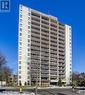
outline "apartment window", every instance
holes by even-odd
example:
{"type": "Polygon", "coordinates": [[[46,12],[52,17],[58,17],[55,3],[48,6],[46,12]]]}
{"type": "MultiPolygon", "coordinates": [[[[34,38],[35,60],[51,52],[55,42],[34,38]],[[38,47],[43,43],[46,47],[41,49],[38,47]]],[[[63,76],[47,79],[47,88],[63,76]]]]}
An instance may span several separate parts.
{"type": "Polygon", "coordinates": [[[29,51],[30,51],[29,47],[28,50],[29,51]]]}
{"type": "Polygon", "coordinates": [[[69,30],[72,30],[70,27],[69,30]]]}
{"type": "Polygon", "coordinates": [[[28,42],[30,42],[30,39],[28,39],[28,42]]]}
{"type": "Polygon", "coordinates": [[[23,54],[21,53],[23,52],[19,51],[19,55],[23,54]]]}
{"type": "Polygon", "coordinates": [[[28,59],[29,60],[30,60],[29,56],[28,59]]]}
{"type": "Polygon", "coordinates": [[[19,10],[22,11],[22,10],[23,9],[19,10]]]}
{"type": "Polygon", "coordinates": [[[19,79],[21,79],[21,76],[19,76],[19,79]]]}
{"type": "Polygon", "coordinates": [[[28,29],[30,29],[30,26],[28,26],[28,29]]]}
{"type": "Polygon", "coordinates": [[[28,38],[30,38],[30,35],[28,35],[28,38]]]}
{"type": "Polygon", "coordinates": [[[19,47],[19,50],[22,50],[22,47],[19,47]]]}
{"type": "Polygon", "coordinates": [[[30,78],[28,75],[28,80],[30,78]]]}
{"type": "Polygon", "coordinates": [[[19,56],[19,60],[21,60],[21,58],[23,57],[19,56]]]}
{"type": "Polygon", "coordinates": [[[27,31],[30,32],[30,30],[27,31]]]}
{"type": "Polygon", "coordinates": [[[31,63],[28,62],[27,64],[29,65],[31,63]]]}
{"type": "Polygon", "coordinates": [[[21,71],[19,71],[19,74],[21,74],[21,71]]]}
{"type": "Polygon", "coordinates": [[[22,28],[20,28],[20,31],[22,31],[22,28]]]}
{"type": "Polygon", "coordinates": [[[22,33],[20,33],[20,36],[22,36],[22,33]]]}
{"type": "Polygon", "coordinates": [[[22,19],[20,19],[20,22],[22,22],[22,19]]]}
{"type": "Polygon", "coordinates": [[[30,24],[30,22],[27,23],[30,24]]]}
{"type": "Polygon", "coordinates": [[[19,64],[21,64],[21,61],[19,61],[19,64]]]}
{"type": "Polygon", "coordinates": [[[30,53],[28,53],[28,56],[30,56],[30,53]]]}
{"type": "Polygon", "coordinates": [[[21,66],[19,66],[19,69],[21,69],[21,66]]]}
{"type": "Polygon", "coordinates": [[[30,44],[27,45],[30,46],[30,44]]]}
{"type": "Polygon", "coordinates": [[[28,20],[30,20],[30,17],[28,17],[28,20]]]}
{"type": "Polygon", "coordinates": [[[29,67],[26,68],[29,69],[29,67]]]}
{"type": "Polygon", "coordinates": [[[18,42],[20,43],[21,46],[22,44],[22,42],[18,42]]]}
{"type": "Polygon", "coordinates": [[[20,18],[22,18],[22,15],[20,13],[20,18]]]}
{"type": "Polygon", "coordinates": [[[22,5],[20,5],[21,10],[22,9],[22,5]]]}
{"type": "Polygon", "coordinates": [[[19,40],[22,41],[22,38],[20,36],[19,40]]]}
{"type": "Polygon", "coordinates": [[[22,27],[22,23],[20,23],[20,27],[22,27]]]}
{"type": "Polygon", "coordinates": [[[28,16],[30,16],[30,13],[28,13],[28,16]]]}

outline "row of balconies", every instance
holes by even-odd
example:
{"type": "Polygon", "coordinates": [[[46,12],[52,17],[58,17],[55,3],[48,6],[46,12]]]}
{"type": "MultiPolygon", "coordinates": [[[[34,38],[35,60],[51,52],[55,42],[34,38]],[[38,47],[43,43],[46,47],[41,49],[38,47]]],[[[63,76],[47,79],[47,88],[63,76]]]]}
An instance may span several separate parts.
{"type": "MultiPolygon", "coordinates": [[[[31,21],[36,23],[39,24],[38,26],[42,25],[49,26],[49,22],[45,20],[41,19],[41,23],[39,18],[35,18],[33,16],[31,20],[33,20],[31,21]]],[[[33,24],[33,23],[32,22],[32,24],[33,24]]]]}
{"type": "Polygon", "coordinates": [[[52,36],[52,32],[50,35],[50,39],[54,39],[57,40],[57,36],[53,35],[52,36]]]}
{"type": "Polygon", "coordinates": [[[49,53],[49,49],[41,48],[41,52],[43,53],[44,52],[48,54],[49,53]]]}
{"type": "Polygon", "coordinates": [[[59,23],[54,19],[50,19],[50,22],[54,24],[55,24],[59,23]]]}
{"type": "Polygon", "coordinates": [[[65,38],[61,37],[60,38],[59,36],[58,41],[63,42],[65,42],[65,38]]]}
{"type": "Polygon", "coordinates": [[[49,61],[49,59],[44,58],[46,59],[41,58],[41,62],[45,63],[43,62],[48,63],[49,61]]]}
{"type": "MultiPolygon", "coordinates": [[[[30,19],[35,20],[40,22],[40,16],[36,17],[38,16],[32,15],[32,18],[30,19]]],[[[44,16],[43,18],[41,15],[41,20],[45,21],[43,22],[48,22],[46,24],[50,23],[49,22],[49,18],[44,16]],[[48,18],[48,19],[47,20],[47,18],[48,18]]],[[[65,26],[59,23],[59,29],[65,30],[63,29],[66,27],[63,27],[65,26]]],[[[57,21],[53,19],[51,21],[52,24],[57,25],[57,21]]]]}
{"type": "Polygon", "coordinates": [[[48,60],[47,59],[49,60],[49,57],[44,56],[40,56],[42,57],[40,58],[46,60],[44,59],[48,60]]]}
{"type": "Polygon", "coordinates": [[[40,30],[35,29],[35,27],[33,27],[32,29],[31,27],[31,32],[35,33],[39,35],[40,35],[40,30]]]}
{"type": "MultiPolygon", "coordinates": [[[[36,13],[32,13],[31,15],[32,17],[40,19],[40,15],[41,17],[41,19],[45,21],[49,22],[49,19],[50,19],[50,22],[54,24],[57,24],[57,21],[53,19],[51,19],[49,17],[45,16],[43,16],[39,14],[36,15],[36,13]]],[[[60,24],[59,23],[59,25],[60,25],[60,24]]]]}
{"type": "Polygon", "coordinates": [[[35,16],[31,16],[31,20],[33,20],[39,22],[40,22],[40,18],[35,16]]]}
{"type": "Polygon", "coordinates": [[[41,44],[41,47],[48,48],[49,48],[49,45],[41,44]]]}
{"type": "Polygon", "coordinates": [[[45,66],[47,67],[43,66],[43,68],[41,65],[41,70],[49,70],[49,67],[45,66]]]}
{"type": "Polygon", "coordinates": [[[49,29],[49,26],[42,24],[41,23],[41,28],[49,29]]]}
{"type": "Polygon", "coordinates": [[[41,29],[41,32],[45,33],[49,35],[49,30],[43,29],[41,29]]]}
{"type": "Polygon", "coordinates": [[[31,14],[31,16],[36,16],[34,17],[40,18],[40,14],[37,13],[32,11],[31,14]]]}
{"type": "Polygon", "coordinates": [[[32,25],[40,27],[40,22],[39,22],[33,20],[31,21],[31,25],[32,25]]]}
{"type": "Polygon", "coordinates": [[[43,30],[47,32],[48,33],[49,33],[49,29],[47,29],[43,27],[41,27],[41,32],[43,30]]]}
{"type": "Polygon", "coordinates": [[[50,56],[51,61],[53,59],[57,60],[57,56],[50,56]]]}
{"type": "Polygon", "coordinates": [[[58,60],[59,58],[59,62],[64,62],[65,60],[66,59],[59,56],[58,60]]]}
{"type": "Polygon", "coordinates": [[[50,73],[58,74],[57,73],[57,68],[53,69],[54,68],[50,68],[50,73]]]}
{"type": "Polygon", "coordinates": [[[56,51],[51,51],[50,49],[50,54],[55,55],[57,55],[57,51],[55,52],[56,51]]]}
{"type": "Polygon", "coordinates": [[[65,45],[64,44],[59,42],[59,50],[60,48],[65,49],[65,45]]]}
{"type": "Polygon", "coordinates": [[[37,44],[40,44],[40,40],[36,39],[35,41],[35,39],[31,39],[31,42],[33,42],[37,44]]]}
{"type": "Polygon", "coordinates": [[[50,33],[50,35],[56,38],[57,36],[57,32],[55,32],[51,30],[50,33]]]}
{"type": "Polygon", "coordinates": [[[38,33],[35,31],[31,31],[31,36],[37,37],[40,38],[40,33],[38,31],[38,33]]]}
{"type": "Polygon", "coordinates": [[[57,24],[51,23],[50,26],[56,28],[57,28],[57,24]]]}
{"type": "Polygon", "coordinates": [[[36,43],[32,41],[31,44],[31,48],[38,48],[39,50],[40,46],[40,43],[36,43]]]}
{"type": "Polygon", "coordinates": [[[60,26],[65,27],[65,25],[63,23],[59,22],[59,24],[60,26]]]}
{"type": "Polygon", "coordinates": [[[59,26],[59,30],[61,30],[65,31],[65,27],[61,26],[59,26]]]}
{"type": "Polygon", "coordinates": [[[49,42],[49,37],[46,37],[41,35],[41,40],[44,40],[49,42]]]}
{"type": "Polygon", "coordinates": [[[39,39],[40,41],[40,34],[36,34],[38,33],[32,31],[31,35],[31,39],[39,39]]]}
{"type": "Polygon", "coordinates": [[[51,60],[50,59],[50,64],[57,63],[57,61],[51,60]]]}
{"type": "Polygon", "coordinates": [[[49,18],[45,16],[41,16],[42,19],[48,21],[49,21],[49,18]]]}
{"type": "Polygon", "coordinates": [[[59,34],[65,36],[65,31],[63,31],[59,30],[58,33],[59,34]]]}
{"type": "Polygon", "coordinates": [[[41,52],[41,57],[43,58],[44,57],[49,58],[49,53],[41,52]]]}
{"type": "Polygon", "coordinates": [[[50,78],[57,78],[57,73],[54,74],[53,72],[51,75],[50,73],[50,78]]]}
{"type": "Polygon", "coordinates": [[[64,53],[65,53],[65,49],[59,48],[59,52],[64,53]]]}
{"type": "Polygon", "coordinates": [[[60,39],[61,38],[65,40],[65,35],[60,34],[58,35],[60,39]]]}
{"type": "Polygon", "coordinates": [[[50,26],[50,30],[55,31],[57,34],[57,28],[51,27],[50,26]]]}
{"type": "Polygon", "coordinates": [[[31,49],[31,55],[34,55],[39,56],[40,54],[40,50],[31,49]]]}
{"type": "Polygon", "coordinates": [[[41,46],[41,49],[44,50],[48,50],[49,52],[49,47],[43,46],[41,46]]]}
{"type": "Polygon", "coordinates": [[[34,46],[35,48],[35,46],[39,48],[40,47],[40,43],[39,43],[32,41],[31,42],[31,46],[34,46]]]}
{"type": "Polygon", "coordinates": [[[49,38],[49,33],[43,32],[41,30],[41,36],[43,36],[49,38]]]}
{"type": "Polygon", "coordinates": [[[53,43],[57,44],[57,40],[53,39],[51,39],[50,42],[52,45],[53,43]]]}
{"type": "Polygon", "coordinates": [[[56,52],[57,50],[57,49],[56,45],[52,44],[51,43],[50,47],[49,47],[51,52],[56,52]]]}
{"type": "Polygon", "coordinates": [[[41,35],[41,40],[43,40],[49,42],[49,38],[46,37],[42,37],[41,35]]]}
{"type": "Polygon", "coordinates": [[[65,62],[64,64],[60,63],[59,62],[59,67],[65,67],[65,62]]]}
{"type": "Polygon", "coordinates": [[[43,42],[47,44],[49,43],[49,39],[43,37],[42,39],[41,37],[41,42],[43,42]]]}
{"type": "Polygon", "coordinates": [[[50,70],[55,71],[53,70],[57,70],[57,65],[50,65],[50,70]]]}
{"type": "Polygon", "coordinates": [[[32,46],[31,45],[31,49],[35,50],[39,50],[40,52],[40,47],[32,46]]]}
{"type": "Polygon", "coordinates": [[[56,80],[57,79],[57,75],[53,76],[50,76],[51,81],[52,80],[56,80]]]}
{"type": "Polygon", "coordinates": [[[32,17],[31,21],[31,25],[33,23],[37,23],[40,27],[40,19],[37,19],[32,17]]]}
{"type": "Polygon", "coordinates": [[[48,46],[50,44],[44,41],[41,41],[41,45],[44,45],[48,46]]]}
{"type": "Polygon", "coordinates": [[[36,31],[40,31],[40,28],[39,27],[35,27],[33,24],[31,27],[32,30],[36,31]]]}
{"type": "Polygon", "coordinates": [[[52,67],[52,69],[50,65],[50,72],[54,72],[57,73],[57,69],[58,69],[56,64],[55,66],[56,68],[52,67]],[[54,69],[53,70],[53,68],[54,68],[54,69]]]}

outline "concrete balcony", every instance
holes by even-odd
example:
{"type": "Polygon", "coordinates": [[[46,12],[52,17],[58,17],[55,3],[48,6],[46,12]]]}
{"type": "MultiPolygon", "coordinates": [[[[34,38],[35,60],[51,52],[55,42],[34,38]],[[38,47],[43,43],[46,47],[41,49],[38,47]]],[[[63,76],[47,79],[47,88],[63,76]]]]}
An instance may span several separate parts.
{"type": "Polygon", "coordinates": [[[45,22],[49,24],[49,20],[46,20],[41,18],[41,21],[45,22]]]}
{"type": "Polygon", "coordinates": [[[30,26],[40,29],[40,26],[34,25],[33,24],[30,26]]]}
{"type": "Polygon", "coordinates": [[[57,26],[54,26],[50,25],[50,29],[53,29],[53,31],[57,31],[58,30],[57,26]]]}
{"type": "Polygon", "coordinates": [[[36,20],[31,20],[31,24],[34,23],[35,25],[35,23],[39,25],[40,27],[40,22],[36,20]]]}
{"type": "Polygon", "coordinates": [[[43,27],[40,28],[44,30],[48,33],[49,33],[49,29],[47,29],[43,27]]]}
{"type": "Polygon", "coordinates": [[[40,22],[40,17],[39,17],[32,15],[31,18],[31,20],[39,20],[40,22]]]}

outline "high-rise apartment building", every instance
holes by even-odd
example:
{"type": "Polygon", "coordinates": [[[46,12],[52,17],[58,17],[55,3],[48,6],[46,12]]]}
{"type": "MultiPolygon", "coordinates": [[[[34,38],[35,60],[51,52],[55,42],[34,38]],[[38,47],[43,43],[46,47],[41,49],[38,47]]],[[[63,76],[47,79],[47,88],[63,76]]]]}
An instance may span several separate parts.
{"type": "Polygon", "coordinates": [[[18,43],[18,83],[20,83],[23,85],[27,83],[27,84],[32,85],[36,84],[37,81],[40,86],[42,86],[57,85],[59,80],[60,78],[61,80],[61,81],[67,85],[71,83],[72,79],[72,46],[71,37],[72,39],[71,30],[71,26],[61,23],[56,17],[49,15],[44,14],[40,12],[27,7],[22,5],[20,5],[19,8],[19,24],[18,43]]]}

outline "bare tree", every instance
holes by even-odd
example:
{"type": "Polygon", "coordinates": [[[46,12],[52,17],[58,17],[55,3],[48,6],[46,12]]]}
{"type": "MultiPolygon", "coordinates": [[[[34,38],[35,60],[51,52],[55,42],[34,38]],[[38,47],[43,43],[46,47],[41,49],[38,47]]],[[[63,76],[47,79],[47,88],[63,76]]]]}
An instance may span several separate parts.
{"type": "Polygon", "coordinates": [[[6,59],[0,52],[0,81],[3,82],[1,81],[6,81],[7,84],[9,80],[9,76],[11,75],[12,71],[9,67],[7,67],[6,63],[7,63],[6,59]]]}
{"type": "Polygon", "coordinates": [[[6,64],[6,61],[4,55],[3,57],[1,53],[0,55],[0,81],[2,81],[3,73],[3,69],[6,64]]]}

